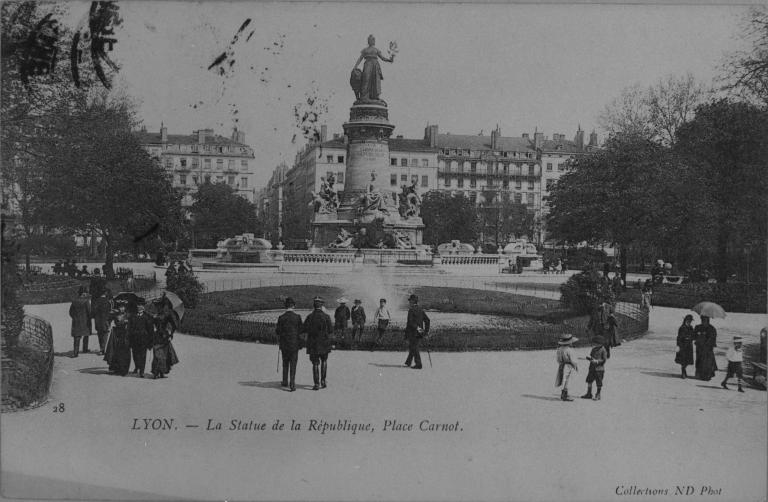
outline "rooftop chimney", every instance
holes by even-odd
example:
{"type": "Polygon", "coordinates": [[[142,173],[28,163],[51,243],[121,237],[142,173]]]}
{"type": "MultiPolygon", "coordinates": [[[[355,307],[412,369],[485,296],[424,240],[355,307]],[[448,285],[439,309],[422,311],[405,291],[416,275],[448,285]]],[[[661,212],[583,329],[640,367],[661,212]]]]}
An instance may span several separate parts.
{"type": "Polygon", "coordinates": [[[321,125],[320,136],[320,142],[325,142],[327,138],[327,125],[321,125]]]}
{"type": "Polygon", "coordinates": [[[161,142],[163,143],[167,143],[168,138],[167,137],[167,129],[161,121],[161,126],[160,130],[161,136],[161,142]]]}
{"type": "Polygon", "coordinates": [[[598,138],[597,134],[594,129],[593,130],[590,135],[589,144],[589,146],[597,147],[598,145],[598,138]]]}
{"type": "Polygon", "coordinates": [[[497,150],[499,145],[499,139],[501,132],[498,124],[497,123],[496,129],[493,130],[491,134],[491,149],[493,150],[497,150]]]}
{"type": "Polygon", "coordinates": [[[334,132],[333,137],[334,140],[339,139],[340,135],[339,133],[335,133],[334,132]]]}
{"type": "Polygon", "coordinates": [[[580,127],[580,123],[574,139],[575,144],[576,143],[577,148],[583,148],[584,146],[584,132],[580,127]]]}
{"type": "Polygon", "coordinates": [[[436,124],[434,125],[428,125],[425,130],[425,135],[424,139],[429,142],[429,146],[432,148],[436,147],[438,131],[438,125],[436,124]]]}
{"type": "Polygon", "coordinates": [[[402,135],[398,135],[397,134],[396,139],[402,139],[405,137],[402,135]]]}
{"type": "Polygon", "coordinates": [[[541,148],[543,144],[544,134],[537,131],[537,128],[534,134],[534,147],[537,148],[541,148]]]}
{"type": "Polygon", "coordinates": [[[522,133],[522,138],[525,139],[529,139],[529,133],[522,133]]]}

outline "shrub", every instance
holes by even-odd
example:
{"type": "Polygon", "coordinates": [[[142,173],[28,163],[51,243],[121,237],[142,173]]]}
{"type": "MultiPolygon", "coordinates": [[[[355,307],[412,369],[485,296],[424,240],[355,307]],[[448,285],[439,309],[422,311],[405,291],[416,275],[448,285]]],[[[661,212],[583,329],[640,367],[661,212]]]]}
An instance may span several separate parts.
{"type": "Polygon", "coordinates": [[[192,273],[184,273],[182,274],[175,274],[171,275],[167,278],[166,289],[178,295],[186,308],[192,309],[196,307],[200,296],[204,292],[204,287],[192,273]]]}
{"type": "Polygon", "coordinates": [[[611,287],[610,282],[605,280],[598,272],[593,270],[572,275],[560,288],[561,294],[561,300],[565,306],[578,314],[589,314],[598,306],[603,302],[613,303],[615,299],[615,295],[611,287]]]}

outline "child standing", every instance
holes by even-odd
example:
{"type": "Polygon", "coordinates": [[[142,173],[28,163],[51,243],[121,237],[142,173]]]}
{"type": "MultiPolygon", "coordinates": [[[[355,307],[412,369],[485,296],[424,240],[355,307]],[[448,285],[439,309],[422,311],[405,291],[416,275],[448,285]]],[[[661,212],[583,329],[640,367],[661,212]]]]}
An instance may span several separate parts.
{"type": "Polygon", "coordinates": [[[734,336],[733,341],[734,345],[728,349],[726,356],[728,361],[727,374],[721,385],[724,389],[728,389],[727,385],[727,381],[735,374],[737,378],[738,391],[743,393],[744,391],[742,385],[743,371],[742,366],[743,360],[742,337],[738,336],[734,336]]]}
{"type": "Polygon", "coordinates": [[[386,299],[382,298],[380,300],[380,307],[376,311],[374,317],[374,323],[377,323],[377,329],[378,333],[376,341],[376,345],[380,345],[382,341],[383,335],[387,328],[391,318],[390,313],[386,305],[386,299]]]}
{"type": "Polygon", "coordinates": [[[558,343],[559,346],[556,353],[556,359],[558,363],[558,369],[555,386],[558,387],[562,385],[561,400],[566,401],[574,401],[569,397],[567,387],[569,377],[573,371],[578,371],[577,365],[573,357],[571,348],[573,343],[578,340],[571,334],[562,335],[558,343]]]}
{"type": "Polygon", "coordinates": [[[588,392],[580,398],[586,399],[601,400],[601,391],[605,370],[604,366],[608,357],[605,342],[602,337],[598,336],[593,338],[593,347],[587,360],[591,362],[586,380],[588,386],[587,391],[588,392]],[[592,391],[592,383],[596,381],[597,391],[593,398],[592,391]]]}

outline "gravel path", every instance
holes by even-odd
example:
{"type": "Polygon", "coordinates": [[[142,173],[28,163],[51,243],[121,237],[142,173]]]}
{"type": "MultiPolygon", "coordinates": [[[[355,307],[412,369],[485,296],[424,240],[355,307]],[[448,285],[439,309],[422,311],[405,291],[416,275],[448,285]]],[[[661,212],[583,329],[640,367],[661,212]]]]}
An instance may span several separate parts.
{"type": "MultiPolygon", "coordinates": [[[[38,409],[2,415],[2,492],[7,497],[96,499],[359,500],[669,500],[766,500],[766,392],[750,389],[743,394],[718,388],[722,372],[711,382],[679,379],[674,359],[674,336],[685,310],[654,308],[651,313],[651,332],[644,338],[621,345],[608,363],[603,400],[562,403],[553,385],[555,373],[554,351],[432,354],[433,368],[424,353],[425,370],[417,371],[401,367],[406,353],[336,352],[330,355],[327,390],[311,391],[311,364],[301,352],[295,394],[280,389],[275,347],[176,335],[174,344],[182,361],[165,380],[109,376],[100,357],[89,353],[72,360],[66,304],[31,306],[27,310],[52,322],[57,355],[50,403],[38,409]],[[313,420],[371,426],[372,432],[306,430],[313,420]],[[144,429],[144,418],[172,421],[171,430],[132,430],[135,424],[144,429]],[[266,423],[267,430],[226,430],[233,421],[266,423]],[[668,490],[659,496],[616,495],[632,489],[668,490]],[[426,420],[456,431],[419,431],[419,424],[426,420]],[[414,430],[383,430],[387,420],[412,425],[414,430]],[[695,488],[696,496],[673,497],[675,486],[695,488]],[[705,485],[720,491],[718,495],[698,496],[705,485]],[[221,423],[224,430],[205,430],[209,420],[221,423]],[[270,430],[276,419],[287,425],[284,431],[270,430]],[[292,418],[302,426],[301,431],[289,431],[292,418]],[[56,404],[64,403],[65,413],[53,413],[56,404]]],[[[724,368],[724,351],[731,337],[738,333],[754,343],[766,316],[735,314],[714,322],[720,335],[716,353],[719,367],[724,368]]],[[[587,363],[580,360],[580,371],[572,382],[572,394],[583,394],[587,363]]]]}

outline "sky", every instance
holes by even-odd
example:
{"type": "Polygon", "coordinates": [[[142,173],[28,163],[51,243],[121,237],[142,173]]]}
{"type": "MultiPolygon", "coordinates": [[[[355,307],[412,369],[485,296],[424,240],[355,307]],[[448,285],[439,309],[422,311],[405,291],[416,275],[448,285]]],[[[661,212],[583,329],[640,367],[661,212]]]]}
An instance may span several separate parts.
{"type": "MultiPolygon", "coordinates": [[[[719,75],[725,54],[740,47],[739,28],[747,7],[718,5],[512,4],[309,3],[120,1],[123,23],[117,32],[118,42],[110,56],[121,66],[114,78],[115,85],[137,99],[140,117],[149,131],[159,131],[161,121],[171,134],[189,134],[200,128],[213,128],[217,134],[230,136],[234,126],[246,133],[246,142],[256,151],[256,186],[265,184],[278,162],[292,163],[296,152],[306,143],[300,118],[306,112],[318,112],[318,124],[327,124],[329,133],[341,132],[354,98],[348,78],[369,34],[375,35],[377,47],[386,55],[390,40],[398,43],[394,64],[382,62],[382,91],[396,135],[420,139],[427,124],[438,124],[440,133],[467,134],[489,133],[498,124],[504,136],[519,136],[525,132],[563,133],[571,139],[579,125],[589,133],[597,124],[598,113],[625,87],[638,83],[648,87],[668,75],[690,73],[708,85],[719,75]],[[220,54],[228,52],[223,64],[208,69],[220,54]],[[250,19],[234,43],[233,36],[250,19]]],[[[87,14],[89,3],[70,2],[67,23],[73,26],[87,14]]]]}

